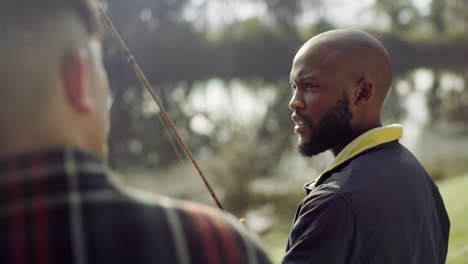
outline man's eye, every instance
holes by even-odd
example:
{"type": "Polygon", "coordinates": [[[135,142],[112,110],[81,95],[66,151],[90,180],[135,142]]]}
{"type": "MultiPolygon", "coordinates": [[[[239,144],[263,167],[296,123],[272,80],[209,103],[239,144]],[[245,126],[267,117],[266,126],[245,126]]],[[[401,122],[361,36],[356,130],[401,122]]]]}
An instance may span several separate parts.
{"type": "Polygon", "coordinates": [[[309,89],[318,87],[318,85],[312,84],[306,83],[308,84],[304,84],[304,89],[309,89]]]}

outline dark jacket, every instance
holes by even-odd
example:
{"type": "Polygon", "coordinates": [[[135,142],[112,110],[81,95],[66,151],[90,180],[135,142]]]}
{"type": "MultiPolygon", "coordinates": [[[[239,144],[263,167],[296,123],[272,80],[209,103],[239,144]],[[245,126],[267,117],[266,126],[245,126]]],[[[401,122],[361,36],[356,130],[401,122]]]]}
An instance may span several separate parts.
{"type": "Polygon", "coordinates": [[[445,263],[447,251],[450,223],[440,194],[437,187],[411,152],[395,140],[366,150],[360,153],[323,174],[317,182],[306,186],[307,196],[300,204],[297,210],[287,246],[287,251],[282,263],[315,263],[338,264],[351,263],[438,264],[445,263]]]}

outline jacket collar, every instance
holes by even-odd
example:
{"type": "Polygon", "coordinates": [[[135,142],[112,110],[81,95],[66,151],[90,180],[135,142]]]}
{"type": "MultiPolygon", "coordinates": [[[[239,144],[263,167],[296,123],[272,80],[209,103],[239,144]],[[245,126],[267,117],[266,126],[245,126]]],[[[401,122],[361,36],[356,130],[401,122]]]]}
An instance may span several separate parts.
{"type": "Polygon", "coordinates": [[[324,172],[321,173],[317,179],[310,183],[306,184],[306,189],[309,185],[316,186],[322,176],[331,171],[340,165],[356,156],[361,153],[367,150],[382,144],[390,142],[401,138],[403,133],[403,127],[398,124],[391,125],[380,127],[369,130],[358,137],[351,142],[337,155],[335,159],[324,172]]]}

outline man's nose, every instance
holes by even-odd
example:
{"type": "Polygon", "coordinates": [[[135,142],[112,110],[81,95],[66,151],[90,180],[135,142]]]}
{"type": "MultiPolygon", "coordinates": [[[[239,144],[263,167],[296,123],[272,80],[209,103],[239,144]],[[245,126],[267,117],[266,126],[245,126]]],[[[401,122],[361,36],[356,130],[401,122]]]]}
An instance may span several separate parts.
{"type": "Polygon", "coordinates": [[[297,91],[297,88],[294,92],[293,97],[292,97],[290,102],[289,103],[289,107],[291,110],[302,109],[304,108],[304,102],[301,93],[297,91]]]}

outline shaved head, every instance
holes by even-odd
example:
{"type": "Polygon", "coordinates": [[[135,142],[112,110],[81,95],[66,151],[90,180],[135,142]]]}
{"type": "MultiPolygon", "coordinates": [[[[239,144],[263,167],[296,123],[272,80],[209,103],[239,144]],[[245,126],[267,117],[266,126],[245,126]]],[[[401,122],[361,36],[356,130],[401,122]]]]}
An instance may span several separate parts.
{"type": "Polygon", "coordinates": [[[107,76],[102,64],[101,45],[101,26],[95,2],[91,0],[1,0],[0,6],[0,101],[2,108],[0,115],[0,144],[2,148],[0,152],[8,154],[60,145],[72,145],[104,153],[102,145],[106,138],[107,107],[108,93],[107,76]]]}
{"type": "Polygon", "coordinates": [[[325,32],[314,37],[307,41],[300,49],[296,55],[293,63],[314,54],[321,53],[324,57],[328,57],[329,61],[337,58],[343,61],[341,67],[345,67],[348,72],[356,79],[365,78],[374,80],[377,98],[380,103],[383,103],[392,83],[392,67],[390,57],[388,53],[381,43],[374,37],[368,33],[360,30],[350,29],[339,29],[325,32]]]}
{"type": "Polygon", "coordinates": [[[0,32],[2,36],[0,43],[0,102],[4,108],[0,114],[0,123],[3,128],[8,123],[16,122],[36,116],[44,110],[44,106],[53,99],[51,91],[54,85],[56,75],[68,55],[79,48],[86,48],[88,36],[92,34],[99,34],[99,23],[97,23],[97,15],[89,0],[2,0],[0,4],[0,32]]]}
{"type": "Polygon", "coordinates": [[[392,68],[389,54],[378,40],[364,31],[351,29],[340,29],[322,33],[308,40],[299,50],[293,60],[290,79],[294,94],[289,106],[294,112],[292,117],[296,123],[296,132],[299,136],[299,150],[306,156],[311,156],[330,149],[336,154],[353,139],[363,132],[381,125],[380,115],[383,104],[392,82],[392,68]]]}

